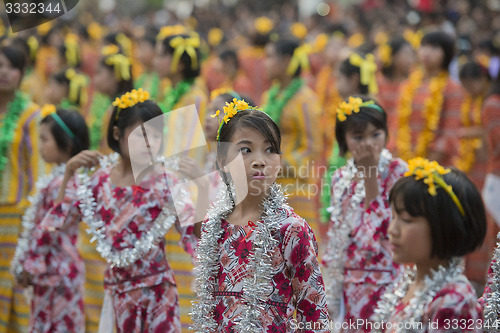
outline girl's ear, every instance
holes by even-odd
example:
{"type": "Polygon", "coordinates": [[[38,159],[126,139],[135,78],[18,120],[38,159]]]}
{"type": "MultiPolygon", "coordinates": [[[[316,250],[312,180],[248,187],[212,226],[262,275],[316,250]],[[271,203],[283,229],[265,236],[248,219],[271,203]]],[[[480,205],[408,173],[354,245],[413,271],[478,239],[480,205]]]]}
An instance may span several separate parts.
{"type": "Polygon", "coordinates": [[[120,137],[120,132],[118,127],[117,126],[113,126],[113,138],[117,141],[119,141],[120,137]]]}

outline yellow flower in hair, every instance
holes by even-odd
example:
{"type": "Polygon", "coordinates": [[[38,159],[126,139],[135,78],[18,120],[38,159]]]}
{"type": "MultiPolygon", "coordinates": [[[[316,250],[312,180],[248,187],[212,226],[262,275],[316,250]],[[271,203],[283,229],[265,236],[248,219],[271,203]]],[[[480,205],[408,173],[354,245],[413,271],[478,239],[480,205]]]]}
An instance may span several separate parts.
{"type": "Polygon", "coordinates": [[[378,48],[378,55],[384,67],[387,67],[391,65],[392,61],[392,48],[387,44],[381,44],[378,48]]]}
{"type": "Polygon", "coordinates": [[[113,44],[109,44],[109,45],[104,46],[101,51],[101,54],[104,56],[109,56],[114,54],[118,54],[120,51],[119,47],[117,45],[113,44]]]}
{"type": "Polygon", "coordinates": [[[65,38],[64,44],[66,49],[65,56],[69,66],[73,67],[78,65],[79,55],[79,45],[78,36],[72,33],[68,33],[65,38]]]}
{"type": "Polygon", "coordinates": [[[308,31],[306,26],[302,23],[298,22],[291,24],[290,30],[293,36],[294,36],[300,40],[304,40],[307,35],[308,31]]]}
{"type": "Polygon", "coordinates": [[[224,36],[224,34],[222,30],[218,28],[211,28],[208,33],[208,35],[207,37],[209,45],[213,46],[212,47],[216,46],[220,44],[224,36]]]}
{"type": "Polygon", "coordinates": [[[259,34],[265,35],[269,33],[274,27],[274,24],[272,20],[267,17],[262,16],[255,19],[254,24],[254,26],[256,30],[259,34]]]}
{"type": "Polygon", "coordinates": [[[376,65],[374,56],[371,54],[367,54],[365,58],[363,58],[358,54],[355,53],[350,56],[349,61],[352,65],[360,68],[360,81],[362,85],[367,85],[369,90],[370,94],[378,94],[378,88],[376,78],[377,65],[376,65]]]}
{"type": "Polygon", "coordinates": [[[346,120],[348,115],[349,116],[355,113],[359,113],[361,107],[366,106],[371,106],[376,104],[372,101],[372,100],[364,102],[361,98],[357,97],[351,97],[353,96],[349,97],[348,101],[342,101],[339,105],[337,109],[337,117],[340,122],[342,122],[346,120]]]}
{"type": "Polygon", "coordinates": [[[292,76],[295,74],[299,67],[303,70],[307,70],[310,68],[309,59],[309,55],[312,51],[312,47],[308,44],[303,44],[295,49],[289,64],[287,68],[287,75],[292,76]]]}
{"type": "Polygon", "coordinates": [[[182,25],[173,25],[169,26],[165,26],[161,28],[157,36],[157,40],[163,40],[168,37],[176,35],[179,35],[187,33],[187,29],[182,25]]]}
{"type": "Polygon", "coordinates": [[[101,39],[103,34],[103,28],[96,22],[92,22],[88,25],[87,30],[87,31],[89,35],[92,40],[97,41],[101,39]]]}
{"type": "Polygon", "coordinates": [[[50,115],[51,114],[56,113],[56,109],[55,105],[51,104],[47,104],[43,106],[41,110],[41,115],[42,119],[50,115]]]}
{"type": "Polygon", "coordinates": [[[178,36],[173,38],[170,42],[170,46],[174,49],[174,53],[172,57],[171,68],[172,71],[176,72],[178,64],[182,54],[187,53],[191,60],[191,66],[194,71],[198,66],[198,61],[196,51],[200,46],[200,39],[197,37],[188,37],[178,36]]]}
{"type": "Polygon", "coordinates": [[[403,35],[403,36],[410,44],[415,50],[419,48],[423,37],[423,33],[420,29],[416,32],[415,32],[409,29],[406,29],[403,35]]]}
{"type": "Polygon", "coordinates": [[[364,43],[365,39],[364,40],[364,35],[360,33],[356,33],[349,37],[347,42],[349,47],[354,48],[356,48],[360,46],[364,43]]]}
{"type": "Polygon", "coordinates": [[[118,53],[107,57],[104,62],[108,65],[113,66],[117,80],[121,81],[125,81],[130,80],[131,76],[130,70],[131,66],[130,59],[124,55],[118,53]]]}
{"type": "Polygon", "coordinates": [[[315,53],[323,51],[326,46],[328,43],[328,35],[324,33],[321,33],[316,36],[313,46],[313,52],[315,52],[315,53]]]}
{"type": "Polygon", "coordinates": [[[388,34],[383,31],[379,31],[375,36],[374,38],[375,44],[379,45],[386,44],[388,43],[389,39],[388,34]]]}
{"type": "Polygon", "coordinates": [[[219,140],[220,131],[223,125],[228,123],[230,119],[240,111],[250,109],[254,109],[245,101],[234,98],[231,103],[226,102],[226,106],[223,107],[224,117],[220,121],[220,110],[217,110],[215,114],[211,115],[212,118],[218,117],[219,121],[219,126],[217,134],[217,140],[219,140]]]}
{"type": "Polygon", "coordinates": [[[45,23],[40,25],[37,27],[37,31],[40,36],[44,36],[48,34],[48,32],[52,29],[54,21],[49,21],[45,23]]]}
{"type": "Polygon", "coordinates": [[[118,97],[113,101],[112,105],[115,106],[119,107],[121,109],[129,108],[139,103],[141,103],[149,99],[150,98],[150,94],[146,91],[145,91],[141,88],[137,89],[139,90],[134,89],[131,91],[124,94],[119,98],[118,97]]]}

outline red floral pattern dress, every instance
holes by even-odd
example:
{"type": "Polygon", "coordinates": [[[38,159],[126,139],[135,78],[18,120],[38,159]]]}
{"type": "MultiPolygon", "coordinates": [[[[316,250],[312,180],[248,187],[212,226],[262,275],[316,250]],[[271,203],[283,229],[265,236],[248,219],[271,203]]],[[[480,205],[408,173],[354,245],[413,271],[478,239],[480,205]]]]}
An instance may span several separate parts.
{"type": "MultiPolygon", "coordinates": [[[[367,320],[371,317],[378,302],[387,287],[398,278],[402,271],[399,265],[393,262],[388,235],[388,227],[392,216],[388,200],[390,191],[396,181],[403,176],[407,169],[407,164],[399,159],[393,159],[384,172],[378,174],[379,194],[366,208],[362,200],[359,210],[353,213],[353,227],[345,254],[343,299],[344,309],[344,323],[355,322],[359,319],[367,320]]],[[[356,182],[351,182],[350,188],[342,198],[343,211],[350,209],[352,198],[355,192],[356,182]]],[[[336,171],[332,178],[332,192],[336,182],[340,181],[343,173],[336,171]]],[[[323,261],[324,266],[329,267],[329,261],[323,261]]],[[[341,314],[330,314],[336,318],[341,314]]],[[[344,327],[351,327],[347,323],[344,327]]],[[[331,219],[331,228],[334,223],[331,219]]],[[[361,332],[357,329],[352,332],[361,332]]],[[[364,331],[369,331],[367,327],[364,331]]],[[[350,332],[348,328],[345,332],[350,332]]]]}
{"type": "MultiPolygon", "coordinates": [[[[437,292],[431,303],[424,309],[424,313],[421,321],[423,327],[416,327],[420,333],[431,332],[437,333],[442,332],[483,332],[482,327],[482,310],[473,287],[464,275],[459,275],[443,286],[441,290],[437,292]]],[[[408,304],[399,303],[388,321],[392,324],[390,328],[385,330],[386,333],[403,331],[397,329],[397,326],[409,322],[408,318],[405,317],[404,309],[408,304]]]]}
{"type": "MultiPolygon", "coordinates": [[[[192,254],[197,241],[192,223],[194,209],[188,195],[182,192],[172,193],[172,187],[168,187],[166,183],[174,185],[177,183],[175,176],[169,173],[163,173],[148,177],[139,186],[117,187],[110,182],[111,167],[97,170],[90,180],[92,192],[97,205],[95,209],[96,217],[105,222],[104,231],[115,250],[134,248],[143,235],[151,229],[165,205],[173,207],[173,198],[175,198],[175,208],[177,213],[176,228],[181,235],[181,242],[186,252],[192,254]]],[[[174,276],[165,255],[164,242],[160,241],[158,245],[133,263],[124,267],[108,266],[104,278],[105,291],[110,294],[112,300],[117,333],[152,332],[179,332],[181,327],[178,297],[174,276]]],[[[66,217],[54,213],[58,210],[69,211],[68,219],[73,221],[82,219],[79,203],[75,203],[71,196],[66,196],[62,204],[55,207],[54,211],[45,220],[55,223],[66,217]]]]}
{"type": "MultiPolygon", "coordinates": [[[[329,317],[326,304],[324,284],[317,258],[317,245],[315,237],[307,222],[295,213],[292,208],[287,206],[282,210],[283,220],[277,238],[280,242],[272,252],[274,272],[272,278],[273,290],[262,312],[261,321],[264,332],[329,332],[328,327],[329,317]],[[296,312],[296,319],[292,318],[296,312]]],[[[218,332],[235,332],[233,328],[241,310],[241,299],[242,283],[247,274],[248,257],[251,252],[255,234],[251,233],[252,226],[242,226],[230,224],[226,221],[222,220],[223,235],[218,242],[221,248],[219,273],[217,277],[218,283],[218,289],[215,293],[216,305],[214,313],[215,319],[219,326],[218,332]]]]}
{"type": "Polygon", "coordinates": [[[46,188],[40,189],[40,193],[43,197],[36,210],[35,223],[29,242],[28,252],[19,260],[24,270],[32,275],[33,295],[31,304],[30,327],[30,332],[45,333],[84,333],[85,321],[83,309],[83,288],[85,268],[76,246],[79,230],[78,220],[66,220],[60,209],[56,209],[52,212],[62,218],[50,220],[42,220],[53,206],[53,202],[56,198],[64,175],[60,175],[51,181],[46,188]]]}

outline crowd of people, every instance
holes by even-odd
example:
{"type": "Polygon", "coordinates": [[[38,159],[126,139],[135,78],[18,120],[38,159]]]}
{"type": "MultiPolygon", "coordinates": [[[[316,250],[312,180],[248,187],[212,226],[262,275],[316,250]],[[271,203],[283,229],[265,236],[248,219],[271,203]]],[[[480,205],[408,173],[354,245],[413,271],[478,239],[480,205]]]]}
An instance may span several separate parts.
{"type": "Polygon", "coordinates": [[[493,0],[486,5],[464,0],[439,2],[418,1],[418,9],[397,1],[365,1],[355,6],[328,5],[329,11],[299,21],[296,8],[288,3],[261,14],[243,5],[194,8],[192,16],[182,19],[168,11],[149,12],[132,19],[111,14],[85,15],[71,21],[57,20],[12,35],[6,24],[0,42],[0,327],[0,332],[247,332],[328,332],[483,331],[500,330],[500,250],[496,246],[500,223],[497,209],[488,204],[500,190],[500,10],[493,0]],[[189,189],[180,185],[192,179],[189,189]]]}

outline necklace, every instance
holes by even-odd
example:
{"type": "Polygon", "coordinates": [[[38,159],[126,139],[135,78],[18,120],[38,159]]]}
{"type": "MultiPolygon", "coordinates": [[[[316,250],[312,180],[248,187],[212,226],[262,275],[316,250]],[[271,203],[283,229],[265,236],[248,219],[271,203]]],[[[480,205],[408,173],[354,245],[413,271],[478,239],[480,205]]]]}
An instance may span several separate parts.
{"type": "MultiPolygon", "coordinates": [[[[436,270],[432,270],[424,279],[424,286],[415,291],[415,294],[403,311],[403,318],[404,322],[408,323],[413,327],[419,327],[421,323],[425,325],[422,321],[424,312],[426,308],[433,300],[438,292],[443,288],[445,284],[457,279],[463,272],[462,260],[459,258],[454,258],[450,260],[449,267],[439,266],[436,270]]],[[[375,314],[375,323],[389,322],[396,307],[401,301],[406,294],[411,284],[415,282],[416,269],[407,267],[403,276],[393,288],[392,290],[387,290],[379,302],[375,314]]]]}
{"type": "Polygon", "coordinates": [[[448,75],[446,72],[442,72],[438,75],[432,78],[429,83],[430,95],[425,99],[422,114],[424,121],[424,127],[417,140],[415,150],[411,150],[411,137],[410,118],[413,111],[412,104],[415,93],[420,86],[424,76],[424,72],[420,69],[412,73],[409,78],[407,84],[402,87],[401,98],[399,104],[399,121],[398,138],[396,143],[399,155],[403,160],[407,160],[417,156],[427,156],[427,148],[434,138],[436,130],[439,124],[444,98],[443,93],[447,83],[448,75]]]}
{"type": "Polygon", "coordinates": [[[271,118],[275,123],[279,125],[281,117],[284,107],[288,102],[304,84],[304,81],[300,78],[294,78],[291,82],[283,91],[278,97],[280,90],[280,84],[274,84],[269,91],[267,103],[263,108],[263,109],[271,118]]]}
{"type": "MultiPolygon", "coordinates": [[[[460,138],[459,154],[459,158],[456,165],[460,170],[467,173],[473,167],[475,160],[475,153],[476,149],[480,148],[482,144],[482,139],[476,137],[472,138],[460,138]]],[[[473,98],[468,94],[461,107],[461,124],[466,128],[481,126],[481,110],[483,99],[482,95],[474,99],[474,108],[472,114],[472,119],[473,123],[471,124],[470,114],[472,99],[473,98]]]]}
{"type": "Polygon", "coordinates": [[[14,97],[12,101],[8,103],[7,107],[7,111],[0,128],[0,184],[4,183],[3,182],[3,174],[8,161],[7,152],[12,143],[14,138],[14,134],[17,128],[19,118],[30,102],[29,97],[21,92],[16,90],[14,97]]]}
{"type": "Polygon", "coordinates": [[[175,87],[171,87],[167,93],[163,101],[160,105],[164,113],[167,113],[173,110],[174,107],[178,102],[191,88],[194,83],[193,78],[188,80],[183,80],[178,83],[175,87]]]}
{"type": "MultiPolygon", "coordinates": [[[[352,230],[356,212],[360,212],[361,203],[365,198],[366,194],[364,184],[364,179],[360,179],[355,185],[353,194],[347,211],[344,211],[342,204],[343,197],[350,194],[349,190],[352,186],[352,182],[358,171],[353,158],[347,161],[346,165],[340,169],[340,174],[333,187],[333,199],[332,206],[327,209],[331,214],[331,219],[333,223],[328,232],[329,241],[327,251],[325,255],[325,261],[329,262],[328,271],[329,280],[326,288],[327,292],[327,304],[331,313],[340,313],[340,308],[341,296],[343,292],[345,253],[350,240],[349,236],[352,230]]],[[[379,175],[385,172],[392,158],[392,156],[388,150],[384,148],[379,156],[378,171],[379,175]]]]}
{"type": "MultiPolygon", "coordinates": [[[[254,333],[261,326],[260,322],[261,310],[268,299],[272,291],[271,283],[274,272],[270,252],[278,244],[278,240],[273,236],[279,229],[283,216],[280,212],[287,207],[284,194],[280,186],[275,183],[271,187],[270,195],[263,203],[262,219],[256,222],[254,230],[255,237],[253,248],[248,258],[247,270],[248,274],[243,281],[241,314],[235,328],[236,332],[254,333]]],[[[193,302],[193,308],[191,316],[194,323],[191,329],[202,333],[217,329],[217,324],[214,318],[215,300],[214,293],[217,287],[217,276],[220,264],[219,262],[220,252],[218,241],[224,234],[221,221],[227,217],[234,207],[234,186],[229,189],[226,185],[219,193],[217,199],[207,214],[208,218],[203,224],[202,237],[199,243],[197,259],[198,265],[195,269],[197,302],[193,302]]]]}
{"type": "MultiPolygon", "coordinates": [[[[156,217],[149,231],[143,233],[135,243],[133,248],[129,248],[118,250],[113,247],[113,242],[106,234],[106,223],[99,218],[96,213],[96,209],[98,205],[94,197],[90,178],[87,171],[78,175],[80,185],[78,189],[78,194],[80,202],[80,209],[82,213],[82,219],[88,226],[87,232],[93,235],[91,242],[97,241],[96,249],[105,260],[109,263],[111,267],[125,267],[137,261],[159,244],[166,233],[175,222],[177,217],[174,210],[166,205],[162,207],[162,212],[156,217]]],[[[100,168],[106,168],[114,167],[118,163],[119,156],[116,152],[110,155],[100,159],[100,168]]],[[[90,171],[95,171],[93,167],[90,171]]],[[[109,182],[109,176],[106,181],[109,182]]]]}
{"type": "Polygon", "coordinates": [[[65,171],[65,164],[61,164],[52,169],[51,173],[38,179],[36,183],[36,191],[34,195],[29,197],[30,206],[26,210],[23,216],[21,225],[23,229],[18,241],[14,257],[11,263],[11,270],[14,275],[20,275],[24,269],[20,262],[22,261],[29,249],[29,245],[32,235],[32,231],[36,224],[36,213],[44,197],[42,193],[42,190],[46,189],[52,181],[58,177],[63,175],[65,171]]]}
{"type": "MultiPolygon", "coordinates": [[[[492,274],[487,284],[486,292],[484,298],[484,320],[485,328],[488,329],[491,327],[498,329],[498,325],[500,324],[500,245],[497,245],[494,253],[491,266],[492,274]]],[[[500,232],[497,236],[498,244],[500,244],[500,232]]]]}

